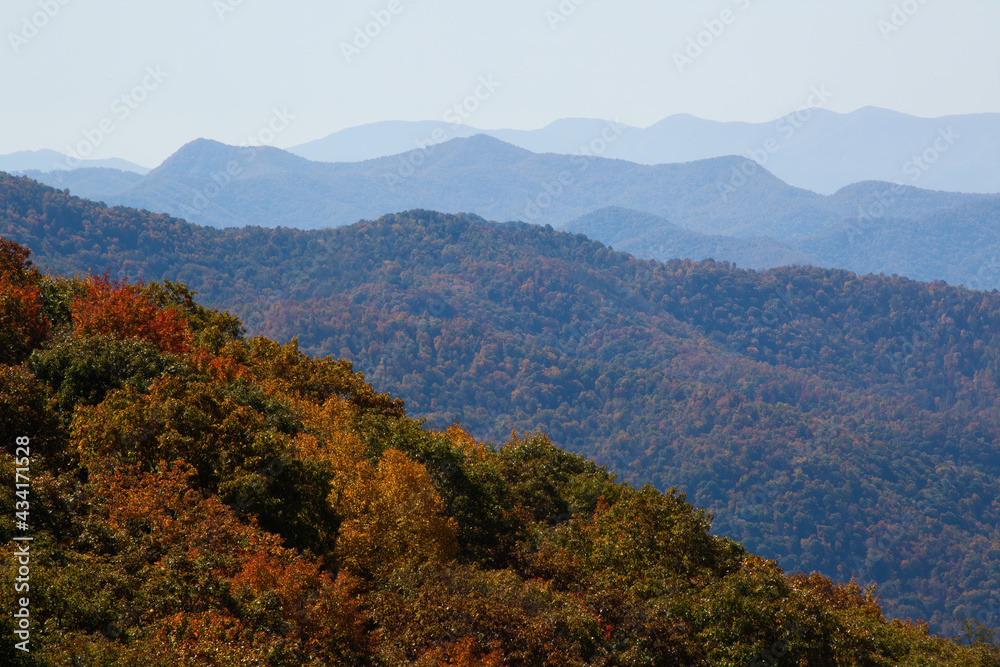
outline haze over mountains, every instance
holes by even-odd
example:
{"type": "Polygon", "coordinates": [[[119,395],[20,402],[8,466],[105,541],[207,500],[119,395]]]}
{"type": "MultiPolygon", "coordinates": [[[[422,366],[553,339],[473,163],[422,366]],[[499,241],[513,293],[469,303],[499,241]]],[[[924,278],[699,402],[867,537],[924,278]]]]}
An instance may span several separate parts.
{"type": "Polygon", "coordinates": [[[1000,667],[1000,84],[1000,0],[760,1],[532,0],[433,2],[16,0],[9,2],[0,170],[0,473],[0,506],[13,508],[0,528],[0,633],[11,643],[3,667],[1000,667]]]}
{"type": "MultiPolygon", "coordinates": [[[[86,191],[100,186],[99,180],[84,188],[68,186],[74,193],[113,203],[160,211],[212,226],[288,226],[304,229],[340,226],[393,211],[416,207],[452,212],[471,212],[498,220],[520,220],[557,226],[599,208],[611,205],[636,208],[683,221],[684,226],[701,232],[743,234],[766,232],[784,238],[812,233],[855,212],[856,204],[790,187],[760,168],[753,167],[751,176],[733,180],[754,163],[734,156],[683,164],[643,165],[597,157],[534,153],[483,135],[464,139],[455,139],[422,152],[351,163],[316,163],[274,148],[246,149],[206,140],[192,141],[143,178],[116,192],[111,185],[103,192],[86,191]],[[739,185],[730,193],[722,191],[733,182],[739,185]]],[[[58,175],[66,184],[95,175],[89,169],[58,175]]],[[[951,195],[942,205],[965,200],[970,196],[951,195]]],[[[893,210],[909,201],[903,196],[893,210]]],[[[864,205],[875,201],[873,192],[864,205]]]]}
{"type": "MultiPolygon", "coordinates": [[[[930,189],[961,192],[1000,193],[1000,113],[921,118],[870,106],[845,114],[804,106],[786,116],[769,122],[753,123],[710,121],[685,114],[673,115],[645,129],[622,125],[621,137],[607,145],[600,155],[645,164],[686,162],[734,154],[758,160],[777,177],[794,186],[829,195],[855,182],[874,180],[898,182],[930,189]],[[912,159],[928,151],[927,170],[912,159]]],[[[562,119],[538,130],[485,130],[444,122],[382,122],[343,130],[325,138],[292,147],[289,151],[312,160],[332,162],[358,161],[406,152],[436,140],[484,134],[538,153],[575,154],[602,136],[606,122],[592,119],[562,119]]],[[[802,104],[820,105],[835,95],[819,86],[802,104]]]]}
{"type": "MultiPolygon", "coordinates": [[[[483,134],[537,153],[577,154],[581,151],[647,165],[685,162],[734,155],[755,159],[789,185],[829,195],[844,187],[862,181],[898,182],[927,189],[971,193],[1000,193],[1000,114],[973,114],[924,119],[876,107],[866,107],[843,115],[818,106],[835,95],[819,86],[795,112],[769,122],[718,122],[683,114],[670,116],[644,129],[617,123],[615,139],[607,142],[607,120],[565,118],[537,130],[479,129],[471,125],[440,121],[387,121],[343,129],[328,136],[289,148],[289,152],[316,162],[358,162],[407,152],[453,139],[483,134]]],[[[45,149],[0,156],[0,169],[8,172],[45,171],[65,168],[66,156],[45,149]]],[[[71,167],[108,167],[144,174],[150,170],[120,159],[69,162],[71,167]]]]}
{"type": "Polygon", "coordinates": [[[861,274],[872,273],[897,274],[924,281],[943,280],[950,284],[988,290],[1000,288],[1000,202],[992,199],[935,210],[909,218],[856,219],[843,221],[804,239],[778,239],[766,236],[740,238],[694,232],[674,224],[664,218],[639,211],[611,207],[593,212],[569,223],[567,229],[585,234],[638,257],[665,261],[673,258],[714,259],[731,261],[742,267],[762,269],[799,264],[847,269],[861,274]]]}
{"type": "MultiPolygon", "coordinates": [[[[317,163],[274,148],[240,148],[202,139],[189,143],[146,176],[106,168],[28,174],[51,185],[91,199],[167,213],[213,227],[254,225],[311,228],[334,227],[400,210],[419,208],[452,213],[471,212],[494,220],[521,220],[579,232],[639,256],[662,260],[679,258],[728,260],[749,268],[767,268],[795,263],[848,269],[862,273],[896,273],[923,280],[941,280],[983,289],[1000,288],[1000,233],[995,223],[1000,195],[948,193],[872,181],[854,184],[828,196],[789,186],[753,161],[735,155],[679,164],[644,165],[590,155],[539,154],[478,134],[398,155],[351,163],[317,163]]],[[[613,138],[620,129],[605,123],[604,131],[613,138]]]]}
{"type": "Polygon", "coordinates": [[[149,169],[120,158],[90,159],[82,159],[65,155],[56,151],[45,149],[32,151],[22,151],[0,156],[0,170],[10,172],[37,171],[41,172],[66,171],[82,168],[107,168],[140,174],[148,173],[149,169]]]}

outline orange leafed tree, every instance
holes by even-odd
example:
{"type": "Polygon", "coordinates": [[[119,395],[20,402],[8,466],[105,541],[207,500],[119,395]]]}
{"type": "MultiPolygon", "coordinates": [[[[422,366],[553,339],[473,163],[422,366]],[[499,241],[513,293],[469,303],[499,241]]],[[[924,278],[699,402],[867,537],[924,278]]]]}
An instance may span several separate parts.
{"type": "Polygon", "coordinates": [[[17,277],[16,282],[23,283],[27,281],[34,282],[38,275],[37,270],[32,267],[32,262],[27,258],[31,255],[29,249],[5,238],[0,238],[0,274],[11,274],[17,277]]]}
{"type": "Polygon", "coordinates": [[[30,250],[0,237],[0,363],[17,363],[48,336],[49,322],[43,313],[38,284],[41,276],[28,259],[30,250]]]}
{"type": "Polygon", "coordinates": [[[252,519],[243,521],[216,497],[206,496],[192,486],[195,470],[182,461],[161,461],[156,472],[142,472],[138,467],[118,464],[92,468],[90,502],[102,521],[116,559],[120,567],[114,570],[135,579],[118,581],[141,619],[129,632],[135,654],[165,653],[178,665],[249,664],[361,665],[371,650],[365,619],[352,577],[324,572],[316,561],[282,545],[279,537],[261,530],[252,519]],[[188,578],[196,570],[204,578],[193,587],[188,578]],[[170,604],[159,604],[160,597],[171,599],[170,604]]]}
{"type": "Polygon", "coordinates": [[[456,642],[437,647],[425,653],[416,663],[418,667],[501,667],[503,660],[502,650],[496,649],[486,655],[473,637],[464,637],[456,642]]]}
{"type": "Polygon", "coordinates": [[[223,382],[230,382],[236,379],[245,377],[248,372],[245,366],[227,356],[213,353],[207,349],[201,348],[190,354],[187,361],[196,371],[215,380],[223,382]]]}
{"type": "Polygon", "coordinates": [[[29,353],[47,337],[49,329],[49,322],[42,313],[42,307],[38,288],[30,285],[16,285],[8,274],[0,274],[0,363],[13,363],[18,361],[29,353]]]}
{"type": "Polygon", "coordinates": [[[72,309],[74,329],[77,334],[89,334],[106,335],[122,338],[141,338],[152,343],[164,353],[185,354],[190,349],[191,335],[186,324],[177,313],[159,308],[142,294],[141,286],[134,286],[121,281],[111,281],[106,275],[89,278],[84,285],[84,294],[73,300],[72,309]]]}

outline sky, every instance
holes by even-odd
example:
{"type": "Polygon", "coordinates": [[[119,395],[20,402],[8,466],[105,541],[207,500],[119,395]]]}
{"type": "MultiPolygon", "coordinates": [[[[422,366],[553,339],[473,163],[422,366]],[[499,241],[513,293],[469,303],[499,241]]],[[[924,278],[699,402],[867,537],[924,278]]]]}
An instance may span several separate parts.
{"type": "Polygon", "coordinates": [[[441,120],[449,116],[479,128],[537,129],[565,117],[602,118],[644,128],[672,114],[685,113],[713,120],[761,122],[776,119],[805,104],[814,86],[831,91],[825,107],[843,114],[869,105],[926,117],[1000,111],[1000,1],[986,0],[415,0],[4,0],[0,18],[3,42],[0,46],[0,154],[45,148],[67,153],[81,147],[92,158],[121,157],[152,168],[190,140],[203,137],[241,146],[256,141],[284,148],[313,140],[345,128],[383,120],[441,120]]]}

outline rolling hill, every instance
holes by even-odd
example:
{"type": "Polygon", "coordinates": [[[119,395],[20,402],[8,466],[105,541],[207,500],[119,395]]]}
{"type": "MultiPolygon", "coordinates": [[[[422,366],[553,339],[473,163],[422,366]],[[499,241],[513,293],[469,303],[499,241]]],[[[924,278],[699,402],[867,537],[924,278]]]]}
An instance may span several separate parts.
{"type": "Polygon", "coordinates": [[[928,281],[943,280],[949,284],[984,290],[1000,290],[1000,203],[993,198],[920,214],[917,208],[912,208],[913,218],[870,217],[836,224],[807,238],[781,241],[770,237],[737,237],[704,235],[682,229],[663,218],[639,211],[609,207],[567,223],[567,231],[583,233],[637,257],[665,261],[676,258],[725,260],[747,268],[764,269],[798,264],[847,269],[859,273],[881,273],[928,281]]]}
{"type": "Polygon", "coordinates": [[[44,172],[36,170],[23,170],[19,174],[47,184],[58,189],[67,189],[77,196],[99,201],[118,193],[137,183],[142,179],[142,175],[131,171],[102,167],[89,167],[72,170],[44,172]]]}
{"type": "MultiPolygon", "coordinates": [[[[873,592],[813,575],[790,575],[729,539],[710,535],[711,517],[677,493],[623,485],[602,467],[558,448],[543,435],[510,436],[500,448],[477,440],[459,426],[438,430],[407,414],[402,401],[377,391],[345,361],[304,356],[296,344],[246,336],[237,318],[204,307],[177,283],[135,284],[102,276],[67,278],[38,272],[24,247],[0,237],[0,434],[12,450],[0,460],[3,475],[19,482],[0,488],[0,497],[18,519],[0,524],[4,561],[19,565],[0,569],[0,627],[11,642],[8,667],[97,664],[103,667],[232,665],[382,667],[565,667],[848,664],[953,667],[993,667],[1000,657],[988,627],[968,618],[958,638],[931,636],[923,623],[886,619],[873,592]]],[[[459,220],[439,218],[455,234],[459,220]]]]}
{"type": "Polygon", "coordinates": [[[39,266],[66,274],[104,267],[132,279],[185,281],[206,303],[241,315],[250,330],[284,341],[296,336],[304,351],[349,358],[375,387],[405,399],[410,411],[443,428],[458,420],[478,437],[501,442],[513,429],[547,431],[556,443],[608,465],[630,483],[679,488],[715,515],[715,530],[798,573],[816,570],[842,582],[877,583],[888,615],[929,619],[933,628],[955,632],[957,617],[976,617],[997,628],[995,592],[1000,588],[1000,295],[902,279],[804,267],[754,272],[719,263],[641,261],[580,236],[522,223],[495,224],[481,218],[415,211],[336,229],[313,231],[255,228],[217,230],[146,212],[97,206],[23,179],[5,177],[0,185],[0,234],[33,248],[39,266]]]}
{"type": "Polygon", "coordinates": [[[738,236],[769,236],[780,240],[803,239],[836,225],[860,220],[874,210],[880,219],[908,219],[961,205],[996,200],[998,196],[968,195],[930,191],[884,183],[860,183],[828,197],[791,187],[744,157],[722,157],[681,164],[642,165],[590,155],[537,154],[480,134],[400,155],[361,162],[332,164],[313,162],[273,148],[238,148],[206,140],[192,141],[140,180],[120,172],[80,170],[66,174],[33,174],[54,187],[70,187],[74,178],[88,195],[103,201],[182,216],[194,222],[217,227],[253,225],[307,229],[333,227],[377,217],[391,211],[421,208],[452,213],[468,212],[497,220],[519,220],[562,227],[577,218],[609,206],[634,209],[666,218],[681,227],[704,234],[738,236]]]}
{"type": "MultiPolygon", "coordinates": [[[[616,122],[622,133],[599,152],[604,157],[649,165],[690,162],[725,156],[740,156],[755,160],[784,182],[810,191],[828,194],[862,181],[898,182],[933,190],[972,193],[999,193],[1000,114],[977,114],[922,118],[869,106],[843,115],[817,106],[792,110],[788,115],[766,122],[719,122],[681,114],[670,116],[644,129],[616,122]],[[914,159],[926,151],[933,162],[924,170],[914,159]],[[935,155],[935,142],[945,150],[935,155]]],[[[326,137],[286,149],[308,160],[333,163],[358,162],[397,155],[453,139],[485,135],[536,153],[579,154],[606,133],[608,121],[567,117],[536,130],[488,130],[442,121],[385,121],[343,129],[326,137]]],[[[26,151],[0,156],[0,170],[19,173],[29,171],[48,172],[57,169],[105,167],[145,174],[150,170],[119,158],[71,162],[54,150],[26,151]]]]}
{"type": "MultiPolygon", "coordinates": [[[[312,162],[273,148],[246,149],[200,139],[185,146],[142,179],[122,189],[119,178],[99,197],[102,201],[179,215],[199,224],[222,227],[248,224],[308,228],[336,227],[396,210],[425,208],[450,212],[471,212],[495,219],[526,219],[537,223],[559,225],[605,205],[636,207],[673,218],[683,214],[685,225],[698,230],[738,232],[763,223],[764,211],[794,211],[796,218],[773,221],[774,233],[798,234],[842,218],[843,211],[829,210],[822,196],[788,187],[762,170],[758,172],[732,196],[720,197],[719,189],[747,160],[727,157],[686,165],[646,166],[601,158],[564,155],[539,155],[482,135],[465,139],[456,139],[429,150],[357,163],[332,164],[312,162]]],[[[86,178],[88,170],[77,170],[71,178],[86,178]]]]}

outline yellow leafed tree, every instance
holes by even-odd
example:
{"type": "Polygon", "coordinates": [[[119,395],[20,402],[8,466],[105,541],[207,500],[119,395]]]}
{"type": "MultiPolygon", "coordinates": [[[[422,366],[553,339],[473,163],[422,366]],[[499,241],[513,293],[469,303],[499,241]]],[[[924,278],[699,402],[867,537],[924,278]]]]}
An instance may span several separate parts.
{"type": "Polygon", "coordinates": [[[357,573],[376,576],[387,573],[407,562],[441,562],[455,555],[457,525],[453,519],[444,516],[444,504],[424,466],[397,450],[389,449],[384,452],[376,467],[367,462],[360,462],[357,478],[339,498],[331,497],[344,519],[337,544],[337,553],[343,566],[357,573]]]}

